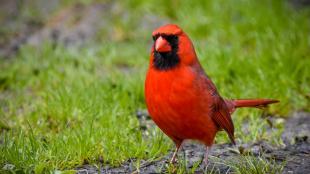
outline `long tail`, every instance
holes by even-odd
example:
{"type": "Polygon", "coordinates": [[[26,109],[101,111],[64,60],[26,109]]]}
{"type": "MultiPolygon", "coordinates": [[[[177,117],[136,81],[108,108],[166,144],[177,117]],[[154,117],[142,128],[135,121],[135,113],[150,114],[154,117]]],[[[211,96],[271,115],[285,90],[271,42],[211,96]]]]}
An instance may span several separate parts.
{"type": "Polygon", "coordinates": [[[231,100],[225,100],[225,101],[230,113],[232,113],[234,112],[236,108],[244,107],[248,107],[263,108],[270,104],[274,103],[278,103],[279,101],[280,100],[268,99],[235,99],[231,100]]]}

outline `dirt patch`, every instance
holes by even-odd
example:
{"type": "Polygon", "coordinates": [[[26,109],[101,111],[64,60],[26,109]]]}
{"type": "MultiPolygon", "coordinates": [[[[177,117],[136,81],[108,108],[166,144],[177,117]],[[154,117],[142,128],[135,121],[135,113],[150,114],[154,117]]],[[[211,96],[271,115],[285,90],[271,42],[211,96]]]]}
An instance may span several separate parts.
{"type": "Polygon", "coordinates": [[[16,53],[19,49],[21,45],[27,43],[27,39],[34,33],[40,30],[43,26],[45,21],[52,12],[56,10],[58,4],[57,0],[53,1],[49,1],[27,0],[19,1],[21,0],[1,0],[0,5],[0,23],[1,27],[0,32],[0,58],[6,58],[10,57],[16,53]]]}
{"type": "MultiPolygon", "coordinates": [[[[125,41],[131,39],[145,39],[141,33],[148,32],[161,25],[168,22],[168,19],[139,11],[136,13],[130,12],[121,2],[113,1],[83,4],[77,3],[60,9],[39,20],[31,18],[26,20],[19,14],[18,3],[15,1],[11,1],[5,0],[7,5],[11,11],[12,16],[5,16],[6,20],[0,23],[8,30],[4,30],[0,35],[7,37],[4,39],[0,39],[0,57],[11,57],[16,54],[21,46],[27,44],[38,47],[47,42],[54,44],[60,44],[66,47],[84,47],[92,44],[103,43],[109,41],[125,41]]],[[[51,4],[49,3],[36,3],[39,9],[44,9],[51,4]]]]}
{"type": "MultiPolygon", "coordinates": [[[[199,144],[186,143],[183,147],[183,151],[179,152],[179,158],[186,158],[186,167],[188,171],[191,170],[196,163],[200,163],[200,165],[195,171],[195,173],[203,173],[206,169],[213,170],[214,173],[233,173],[233,169],[231,169],[228,165],[223,163],[223,161],[228,160],[238,159],[240,155],[233,147],[227,144],[216,145],[212,147],[212,151],[210,154],[208,167],[202,161],[205,150],[203,146],[199,144]]],[[[274,160],[278,163],[282,163],[286,161],[286,164],[282,172],[283,173],[310,173],[310,144],[305,142],[296,144],[294,145],[290,145],[282,149],[275,149],[271,148],[266,142],[260,142],[252,145],[249,149],[252,153],[253,156],[257,156],[264,151],[264,158],[274,160]]],[[[100,170],[99,168],[90,165],[87,165],[77,168],[78,173],[131,173],[136,171],[135,160],[129,160],[123,164],[119,167],[114,168],[107,165],[101,166],[100,170]]],[[[141,166],[143,166],[139,168],[139,173],[165,173],[167,169],[168,161],[172,154],[172,151],[170,154],[157,161],[150,162],[146,161],[141,161],[141,166]]]]}
{"type": "Polygon", "coordinates": [[[291,0],[289,1],[294,7],[298,8],[302,8],[309,7],[310,5],[310,0],[291,0]]]}
{"type": "Polygon", "coordinates": [[[288,119],[285,128],[285,130],[282,135],[282,138],[286,145],[287,144],[293,144],[306,141],[309,143],[309,136],[308,138],[310,131],[310,115],[309,113],[299,112],[298,113],[294,113],[293,116],[288,119]]]}
{"type": "MultiPolygon", "coordinates": [[[[196,169],[195,173],[203,173],[207,169],[212,169],[214,173],[231,173],[234,171],[228,165],[218,161],[230,161],[241,156],[240,151],[245,155],[249,155],[257,157],[259,156],[273,161],[280,164],[285,164],[282,173],[310,173],[310,143],[306,133],[310,133],[310,113],[299,112],[292,114],[294,115],[287,120],[285,130],[282,136],[285,143],[285,147],[275,147],[264,141],[257,142],[250,144],[244,144],[238,145],[239,149],[228,144],[218,144],[213,146],[210,155],[208,167],[204,163],[200,163],[199,167],[196,169]],[[262,156],[259,154],[265,154],[262,156]]],[[[81,174],[84,173],[131,173],[136,171],[135,161],[134,159],[130,159],[119,167],[112,167],[108,165],[103,165],[99,168],[90,165],[86,165],[76,168],[77,172],[81,174]]],[[[188,140],[183,146],[182,150],[179,154],[179,158],[185,159],[186,163],[186,167],[189,171],[196,163],[201,161],[205,152],[204,146],[198,143],[194,143],[188,140]]],[[[165,173],[167,169],[168,161],[173,152],[172,151],[167,155],[159,160],[150,162],[146,161],[141,161],[139,171],[141,173],[165,173]]],[[[139,110],[138,115],[142,122],[142,129],[146,129],[151,125],[148,121],[147,114],[139,110]]]]}

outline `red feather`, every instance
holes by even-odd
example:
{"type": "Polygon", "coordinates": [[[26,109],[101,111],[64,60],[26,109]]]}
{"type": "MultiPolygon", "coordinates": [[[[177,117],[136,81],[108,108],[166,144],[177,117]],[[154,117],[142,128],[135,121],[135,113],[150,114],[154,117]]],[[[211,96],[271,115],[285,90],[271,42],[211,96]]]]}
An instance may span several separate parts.
{"type": "MultiPolygon", "coordinates": [[[[232,143],[235,144],[234,137],[234,126],[231,118],[231,114],[236,108],[243,107],[259,107],[278,102],[277,100],[265,99],[241,100],[223,100],[212,81],[205,73],[197,58],[192,42],[186,34],[176,25],[168,24],[157,29],[153,32],[154,44],[151,51],[150,62],[145,83],[145,95],[147,107],[152,118],[161,130],[175,142],[178,150],[183,140],[188,139],[199,140],[207,146],[212,146],[216,133],[223,128],[227,133],[232,143]]],[[[174,161],[175,153],[172,159],[174,161]]]]}

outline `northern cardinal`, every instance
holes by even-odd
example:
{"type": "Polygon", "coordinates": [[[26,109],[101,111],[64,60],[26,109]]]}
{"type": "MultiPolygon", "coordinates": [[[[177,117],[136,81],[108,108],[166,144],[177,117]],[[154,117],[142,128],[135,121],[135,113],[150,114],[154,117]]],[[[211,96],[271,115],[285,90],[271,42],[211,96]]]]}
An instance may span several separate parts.
{"type": "Polygon", "coordinates": [[[206,146],[205,161],[207,161],[209,148],[213,144],[216,133],[222,129],[226,131],[232,143],[235,144],[234,137],[234,127],[231,116],[235,109],[241,107],[262,107],[272,103],[280,102],[278,100],[268,99],[251,99],[233,100],[223,99],[219,94],[214,84],[204,71],[196,55],[193,44],[187,35],[178,25],[169,24],[160,27],[153,32],[152,35],[154,42],[151,51],[149,67],[147,73],[145,83],[145,97],[148,110],[152,119],[163,132],[175,142],[176,149],[170,161],[171,163],[175,162],[176,155],[183,141],[187,139],[191,139],[200,141],[206,146]]]}

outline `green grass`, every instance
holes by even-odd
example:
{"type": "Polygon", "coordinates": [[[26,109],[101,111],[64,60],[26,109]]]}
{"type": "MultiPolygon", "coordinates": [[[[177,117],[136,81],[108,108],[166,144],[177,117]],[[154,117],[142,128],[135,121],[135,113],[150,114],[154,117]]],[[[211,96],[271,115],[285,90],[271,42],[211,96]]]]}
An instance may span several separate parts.
{"type": "MultiPolygon", "coordinates": [[[[309,9],[296,10],[284,2],[276,1],[246,1],[242,0],[230,1],[150,1],[134,0],[123,3],[121,9],[129,11],[129,21],[116,20],[117,26],[128,35],[125,40],[107,42],[103,40],[105,36],[100,36],[103,43],[81,49],[66,49],[60,46],[55,48],[46,42],[40,49],[25,46],[13,60],[0,60],[0,165],[0,171],[10,173],[2,167],[13,163],[15,172],[29,173],[30,172],[41,173],[58,170],[70,170],[79,165],[87,163],[96,164],[102,162],[117,166],[130,158],[143,159],[154,159],[167,153],[173,146],[170,140],[155,127],[147,137],[143,137],[135,114],[136,110],[145,108],[143,92],[144,78],[148,63],[149,51],[151,44],[151,31],[146,31],[138,27],[137,22],[141,18],[141,14],[155,15],[169,20],[180,25],[193,41],[202,64],[217,86],[222,95],[229,98],[247,98],[260,97],[280,99],[281,103],[268,109],[268,113],[287,117],[289,112],[302,109],[309,111],[310,77],[310,35],[309,9]]],[[[266,139],[275,144],[281,144],[279,137],[284,124],[276,124],[271,133],[267,133],[268,124],[261,119],[262,111],[251,109],[242,109],[233,115],[238,143],[266,139]],[[245,128],[241,126],[245,122],[250,124],[245,128]]],[[[227,137],[223,132],[217,136],[217,142],[227,142],[227,137]]],[[[240,168],[233,169],[241,174],[245,165],[240,164],[240,168]]],[[[258,164],[269,166],[268,162],[258,164]]]]}
{"type": "MultiPolygon", "coordinates": [[[[273,159],[267,159],[262,156],[255,157],[251,156],[246,156],[241,155],[237,157],[232,157],[226,161],[217,157],[210,156],[210,158],[213,162],[212,164],[210,163],[203,169],[205,174],[220,174],[224,172],[226,173],[243,174],[266,174],[264,173],[273,174],[277,174],[282,172],[284,165],[284,163],[278,163],[273,159]],[[221,165],[226,167],[226,169],[219,170],[216,166],[221,165]]],[[[199,168],[199,164],[204,161],[198,161],[193,164],[192,169],[187,166],[187,159],[182,159],[181,163],[178,164],[177,167],[172,165],[165,168],[157,173],[163,173],[164,170],[168,173],[175,173],[179,174],[186,173],[194,174],[198,170],[202,171],[199,168]]]]}
{"type": "Polygon", "coordinates": [[[237,174],[263,174],[267,173],[272,174],[277,174],[282,172],[284,163],[280,164],[276,163],[273,159],[269,159],[269,160],[263,157],[242,156],[241,156],[240,158],[233,161],[225,162],[224,163],[233,171],[237,174]]]}

